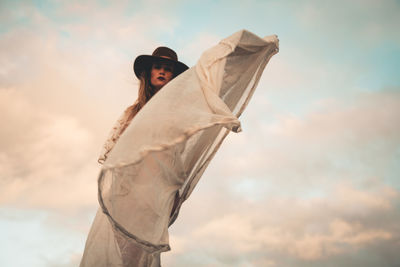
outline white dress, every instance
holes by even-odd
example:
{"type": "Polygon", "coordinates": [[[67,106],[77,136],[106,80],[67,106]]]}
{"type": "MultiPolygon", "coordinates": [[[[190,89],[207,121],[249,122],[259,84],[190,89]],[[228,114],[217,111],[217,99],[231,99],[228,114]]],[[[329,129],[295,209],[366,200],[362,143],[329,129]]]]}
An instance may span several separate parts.
{"type": "MultiPolygon", "coordinates": [[[[241,130],[238,118],[245,108],[255,89],[263,71],[270,58],[278,52],[278,40],[275,35],[262,38],[242,29],[203,53],[196,65],[175,78],[165,86],[142,108],[119,138],[110,141],[111,149],[98,178],[99,200],[100,206],[89,234],[80,266],[141,266],[160,266],[160,253],[169,250],[168,226],[172,224],[178,215],[180,206],[190,195],[202,174],[224,139],[230,131],[238,132],[241,130]],[[177,207],[171,215],[175,197],[178,193],[177,207]]],[[[121,127],[125,126],[122,119],[121,127]]]]}

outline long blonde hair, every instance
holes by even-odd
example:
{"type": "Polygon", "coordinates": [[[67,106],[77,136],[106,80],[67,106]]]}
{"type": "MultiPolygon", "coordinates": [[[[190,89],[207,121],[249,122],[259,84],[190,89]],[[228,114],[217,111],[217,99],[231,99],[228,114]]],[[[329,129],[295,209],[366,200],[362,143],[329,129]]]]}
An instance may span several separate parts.
{"type": "Polygon", "coordinates": [[[132,107],[132,111],[130,115],[129,120],[131,120],[140,110],[157,92],[151,85],[150,80],[150,75],[149,71],[143,71],[140,75],[140,80],[138,92],[138,97],[135,103],[132,107]]]}

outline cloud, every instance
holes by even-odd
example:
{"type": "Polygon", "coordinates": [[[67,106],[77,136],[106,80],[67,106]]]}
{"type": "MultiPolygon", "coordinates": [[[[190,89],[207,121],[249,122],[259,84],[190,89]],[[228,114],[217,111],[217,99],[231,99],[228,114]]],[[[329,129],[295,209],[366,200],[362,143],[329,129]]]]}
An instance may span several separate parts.
{"type": "MultiPolygon", "coordinates": [[[[1,180],[2,184],[0,202],[4,205],[20,205],[24,206],[61,208],[63,206],[93,204],[94,200],[87,197],[88,187],[94,185],[91,181],[95,181],[96,165],[90,163],[89,155],[93,154],[92,133],[72,117],[58,114],[50,114],[31,104],[22,93],[11,89],[2,89],[0,93],[2,117],[1,121],[2,125],[7,125],[6,130],[1,133],[1,180]]],[[[92,193],[89,197],[94,197],[92,193]]]]}
{"type": "MultiPolygon", "coordinates": [[[[189,224],[190,228],[183,232],[172,228],[173,234],[171,241],[172,251],[164,256],[171,266],[180,266],[184,261],[185,255],[190,255],[195,251],[203,253],[217,262],[213,266],[228,266],[229,262],[233,262],[239,266],[260,261],[269,261],[272,266],[286,266],[286,259],[291,259],[296,267],[308,262],[322,262],[328,259],[334,264],[335,257],[348,254],[357,254],[357,251],[367,250],[370,245],[379,244],[383,247],[392,245],[392,241],[399,239],[399,227],[395,225],[400,215],[395,208],[399,201],[399,192],[391,188],[376,189],[371,191],[357,189],[352,185],[342,182],[338,187],[322,198],[305,199],[294,197],[289,198],[281,197],[268,198],[254,205],[247,205],[238,200],[230,204],[235,207],[231,210],[222,204],[218,203],[219,216],[209,216],[200,222],[190,218],[191,214],[198,212],[198,209],[193,209],[178,220],[186,220],[181,224],[189,224]],[[175,240],[179,243],[177,250],[173,249],[175,240]],[[376,216],[387,218],[376,222],[376,216]]],[[[207,259],[193,266],[206,266],[207,259]]],[[[209,203],[203,203],[203,209],[210,209],[209,203]]]]}
{"type": "MultiPolygon", "coordinates": [[[[239,134],[229,136],[216,159],[217,163],[221,166],[229,166],[229,168],[220,168],[212,174],[227,178],[220,178],[225,182],[243,178],[259,181],[258,186],[265,186],[277,187],[290,184],[289,189],[298,187],[307,190],[305,187],[315,184],[328,186],[335,182],[337,176],[352,179],[371,179],[387,177],[389,173],[395,171],[395,166],[391,163],[396,160],[397,148],[399,144],[400,120],[400,95],[394,91],[361,94],[352,100],[327,99],[315,105],[311,112],[303,116],[275,113],[271,110],[272,114],[266,120],[257,110],[263,110],[263,106],[254,107],[254,112],[243,118],[244,132],[239,134]],[[249,120],[253,121],[246,125],[249,120]]],[[[253,106],[248,108],[253,112],[253,106]]]]}
{"type": "Polygon", "coordinates": [[[385,91],[387,92],[367,93],[361,93],[350,106],[345,106],[347,103],[341,103],[332,99],[329,101],[320,101],[319,105],[321,110],[316,110],[303,120],[288,116],[282,118],[278,124],[270,126],[269,131],[282,135],[311,140],[321,139],[325,142],[334,138],[340,139],[347,135],[352,141],[364,144],[372,139],[383,138],[393,140],[397,140],[397,134],[400,130],[400,126],[396,123],[400,121],[399,111],[400,95],[395,91],[385,91]]]}

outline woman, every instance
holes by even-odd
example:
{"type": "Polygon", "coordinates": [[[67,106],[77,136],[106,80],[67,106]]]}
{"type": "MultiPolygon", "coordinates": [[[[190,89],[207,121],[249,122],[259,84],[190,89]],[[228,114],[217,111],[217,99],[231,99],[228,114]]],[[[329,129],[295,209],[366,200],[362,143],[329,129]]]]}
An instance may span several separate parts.
{"type": "Polygon", "coordinates": [[[133,68],[136,76],[140,82],[138,93],[138,98],[135,103],[127,108],[114,126],[108,139],[104,145],[103,150],[98,160],[99,163],[103,164],[107,158],[108,155],[121,135],[128,126],[133,118],[146,103],[165,85],[174,78],[189,68],[188,66],[178,60],[177,54],[171,49],[167,47],[157,47],[151,55],[142,55],[137,57],[134,62],[133,68]]]}
{"type": "Polygon", "coordinates": [[[160,253],[170,250],[168,228],[177,218],[181,205],[190,195],[203,173],[225,138],[230,131],[237,132],[241,131],[239,117],[247,105],[270,58],[278,52],[278,40],[276,36],[258,37],[244,29],[222,40],[216,45],[203,53],[196,65],[169,82],[167,86],[159,91],[168,81],[164,74],[170,71],[177,75],[187,68],[170,54],[159,54],[157,60],[141,62],[139,58],[135,62],[135,74],[142,79],[138,100],[132,107],[128,108],[115,128],[100,160],[107,159],[104,163],[98,179],[98,196],[101,209],[97,214],[87,241],[81,266],[124,266],[151,267],[160,266],[160,253]],[[174,63],[163,68],[158,64],[160,60],[174,63]],[[152,89],[146,90],[146,80],[152,89]],[[152,100],[146,103],[152,95],[152,100]]]}
{"type": "MultiPolygon", "coordinates": [[[[113,128],[110,136],[104,146],[103,151],[97,161],[102,164],[106,161],[108,155],[111,151],[122,134],[135,116],[154,95],[163,87],[174,78],[189,68],[186,65],[178,60],[177,54],[171,49],[167,47],[157,47],[151,55],[143,55],[139,56],[135,59],[133,67],[135,75],[140,81],[138,93],[138,98],[135,103],[127,108],[122,115],[113,128]]],[[[117,251],[124,266],[160,266],[159,253],[148,253],[138,246],[124,240],[118,232],[102,231],[98,231],[100,225],[108,224],[108,223],[100,209],[91,228],[84,253],[80,266],[98,266],[107,265],[110,263],[114,264],[120,259],[113,259],[112,252],[107,258],[108,263],[101,259],[98,262],[88,255],[100,251],[117,251]],[[110,243],[114,243],[114,248],[110,249],[110,243]],[[102,246],[107,243],[108,249],[102,246]],[[92,243],[91,240],[98,240],[92,243]],[[98,244],[93,247],[93,243],[98,244]]],[[[100,229],[109,229],[109,227],[100,227],[100,229]]]]}

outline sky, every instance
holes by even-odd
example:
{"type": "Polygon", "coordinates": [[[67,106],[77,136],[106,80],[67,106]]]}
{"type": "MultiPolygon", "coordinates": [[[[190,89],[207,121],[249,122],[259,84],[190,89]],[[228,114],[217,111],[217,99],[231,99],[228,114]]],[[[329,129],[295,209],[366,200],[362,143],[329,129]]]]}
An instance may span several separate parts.
{"type": "Polygon", "coordinates": [[[1,1],[0,5],[0,196],[0,266],[66,267],[79,265],[87,235],[97,209],[97,178],[100,168],[97,158],[114,122],[126,107],[136,100],[138,83],[132,71],[133,60],[140,54],[150,54],[159,45],[171,47],[177,52],[180,60],[191,66],[195,65],[202,52],[239,30],[246,29],[262,37],[277,34],[280,41],[280,52],[271,59],[247,108],[241,117],[243,132],[230,134],[211,163],[191,196],[184,204],[177,220],[170,228],[170,251],[162,254],[162,266],[193,267],[229,266],[304,267],[316,266],[389,267],[400,266],[400,47],[400,2],[392,0],[306,1],[157,1],[1,1]]]}

